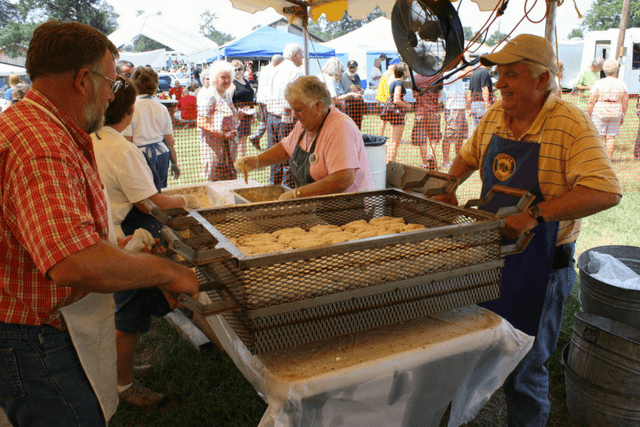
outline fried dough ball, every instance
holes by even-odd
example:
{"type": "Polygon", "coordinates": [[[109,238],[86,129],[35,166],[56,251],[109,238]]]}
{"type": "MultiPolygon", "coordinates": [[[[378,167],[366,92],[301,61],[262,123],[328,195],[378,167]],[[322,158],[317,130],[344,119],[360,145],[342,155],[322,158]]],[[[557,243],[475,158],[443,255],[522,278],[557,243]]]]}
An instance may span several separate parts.
{"type": "Polygon", "coordinates": [[[317,237],[308,237],[303,239],[295,240],[291,241],[289,245],[290,248],[295,249],[306,248],[310,247],[319,246],[323,244],[322,240],[317,237]]]}
{"type": "Polygon", "coordinates": [[[381,216],[383,217],[375,218],[372,219],[368,222],[372,225],[377,225],[381,223],[390,222],[395,222],[404,224],[404,218],[400,218],[385,216],[381,216]]]}
{"type": "Polygon", "coordinates": [[[365,220],[357,220],[348,223],[340,227],[343,231],[348,231],[346,230],[356,228],[359,226],[368,225],[367,221],[365,220]]]}
{"type": "Polygon", "coordinates": [[[420,224],[408,224],[404,227],[404,231],[411,231],[425,229],[427,228],[424,225],[420,224]]]}
{"type": "Polygon", "coordinates": [[[276,238],[272,235],[268,233],[261,233],[259,234],[250,234],[238,237],[237,242],[241,245],[245,245],[249,242],[262,241],[271,242],[275,242],[276,238]]]}
{"type": "Polygon", "coordinates": [[[274,231],[271,235],[276,238],[278,238],[282,235],[287,234],[302,234],[304,235],[308,233],[300,227],[290,227],[292,228],[287,228],[274,231]]]}
{"type": "Polygon", "coordinates": [[[317,225],[310,228],[308,232],[315,234],[325,234],[335,232],[340,232],[341,230],[342,229],[338,226],[334,225],[317,225]]]}

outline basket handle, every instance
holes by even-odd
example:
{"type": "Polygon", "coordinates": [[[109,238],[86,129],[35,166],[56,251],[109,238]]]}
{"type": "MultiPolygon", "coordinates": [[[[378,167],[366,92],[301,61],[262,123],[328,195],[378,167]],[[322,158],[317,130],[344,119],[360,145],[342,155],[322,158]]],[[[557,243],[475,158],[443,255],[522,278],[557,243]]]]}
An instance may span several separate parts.
{"type": "Polygon", "coordinates": [[[223,300],[214,302],[209,304],[203,304],[187,294],[183,293],[178,296],[178,301],[182,306],[199,315],[204,317],[216,315],[240,309],[238,303],[232,298],[224,298],[223,300]]]}
{"type": "Polygon", "coordinates": [[[527,246],[534,236],[536,234],[529,231],[527,231],[513,244],[501,246],[501,255],[504,256],[510,255],[523,252],[527,246]]]}
{"type": "Polygon", "coordinates": [[[424,176],[420,181],[408,182],[401,188],[404,190],[408,190],[414,188],[422,188],[430,178],[435,178],[446,182],[442,187],[427,189],[424,193],[425,196],[430,197],[443,194],[452,194],[457,187],[458,179],[456,176],[432,170],[424,169],[424,176]]]}
{"type": "Polygon", "coordinates": [[[509,187],[497,185],[494,185],[484,198],[468,200],[464,207],[467,208],[475,206],[481,206],[485,205],[497,194],[509,195],[510,196],[519,197],[520,199],[515,206],[502,207],[497,211],[496,216],[503,217],[523,213],[531,204],[535,199],[535,195],[525,190],[509,187]]]}

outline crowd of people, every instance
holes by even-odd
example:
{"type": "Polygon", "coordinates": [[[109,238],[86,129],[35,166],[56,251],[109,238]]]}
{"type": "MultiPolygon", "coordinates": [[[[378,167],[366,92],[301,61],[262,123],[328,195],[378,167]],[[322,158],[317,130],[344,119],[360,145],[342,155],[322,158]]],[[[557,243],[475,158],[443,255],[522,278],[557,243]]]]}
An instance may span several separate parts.
{"type": "MultiPolygon", "coordinates": [[[[150,253],[161,251],[160,225],[142,203],[147,199],[163,209],[201,207],[196,197],[163,195],[169,174],[178,179],[181,174],[171,114],[156,98],[159,76],[153,68],[118,60],[118,51],[105,35],[84,24],[51,20],[34,29],[25,64],[32,84],[21,100],[0,115],[0,195],[4,203],[0,216],[0,350],[7,356],[0,361],[0,405],[14,426],[49,425],[105,426],[120,401],[140,406],[160,406],[166,396],[146,388],[135,379],[133,363],[137,338],[148,330],[152,317],[162,316],[176,306],[178,293],[197,297],[199,286],[193,270],[150,253]]],[[[619,204],[622,191],[611,162],[616,134],[628,106],[628,90],[616,79],[617,61],[603,61],[606,78],[584,77],[578,90],[588,91],[587,114],[556,95],[558,67],[551,43],[540,37],[523,34],[506,43],[502,50],[480,57],[481,66],[472,71],[468,96],[461,81],[470,71],[462,70],[443,83],[432,77],[416,75],[409,79],[409,68],[399,60],[375,74],[383,126],[391,125],[388,160],[395,161],[409,110],[415,113],[411,141],[420,151],[423,168],[437,168],[433,146],[441,140],[444,168],[461,183],[479,170],[483,197],[496,184],[527,190],[535,196],[534,207],[506,218],[502,234],[506,240],[516,240],[533,229],[535,236],[524,252],[506,257],[501,298],[483,304],[535,339],[532,349],[504,383],[510,426],[545,425],[549,415],[547,359],[556,347],[564,302],[575,284],[574,253],[582,218],[619,204]],[[415,82],[416,106],[405,101],[407,81],[415,82]],[[488,70],[495,66],[498,77],[494,84],[488,70]],[[492,98],[494,88],[502,94],[499,103],[492,98]],[[446,126],[442,135],[441,116],[444,112],[446,126]]],[[[328,61],[319,76],[302,76],[303,50],[292,42],[263,69],[255,94],[242,61],[216,61],[198,74],[202,87],[174,88],[179,107],[197,127],[203,178],[208,181],[229,180],[269,166],[269,184],[289,187],[280,200],[372,189],[371,174],[361,131],[363,93],[355,62],[328,61]],[[259,150],[256,155],[247,156],[247,140],[259,150]],[[265,150],[259,140],[267,133],[265,150]]],[[[515,204],[512,196],[500,195],[483,208],[491,212],[515,204]]],[[[455,193],[436,197],[444,203],[459,204],[455,193]]],[[[11,93],[21,91],[16,81],[11,93]]]]}

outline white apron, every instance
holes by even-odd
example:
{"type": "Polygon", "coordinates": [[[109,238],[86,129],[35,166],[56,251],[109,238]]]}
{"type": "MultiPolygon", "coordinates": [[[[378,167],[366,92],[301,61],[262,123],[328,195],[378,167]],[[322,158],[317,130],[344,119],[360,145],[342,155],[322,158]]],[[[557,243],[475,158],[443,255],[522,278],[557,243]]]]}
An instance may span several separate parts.
{"type": "MultiPolygon", "coordinates": [[[[98,399],[102,409],[106,424],[116,410],[119,401],[117,389],[117,360],[114,317],[115,305],[112,294],[90,293],[79,301],[60,309],[66,323],[67,328],[85,373],[98,399]]],[[[109,243],[117,244],[107,193],[103,188],[104,195],[107,202],[109,232],[109,243]]],[[[28,99],[23,99],[22,102],[27,102],[43,111],[64,128],[59,119],[40,105],[28,99]]]]}

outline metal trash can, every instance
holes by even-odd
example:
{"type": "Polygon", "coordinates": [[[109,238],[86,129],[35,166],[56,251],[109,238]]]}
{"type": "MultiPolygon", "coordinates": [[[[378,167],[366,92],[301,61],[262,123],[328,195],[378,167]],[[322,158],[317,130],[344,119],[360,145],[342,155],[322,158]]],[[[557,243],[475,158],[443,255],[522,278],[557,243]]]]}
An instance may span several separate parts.
{"type": "Polygon", "coordinates": [[[387,137],[381,136],[364,134],[362,135],[368,159],[373,187],[372,190],[380,190],[386,188],[386,165],[387,161],[386,152],[386,145],[387,137]]]}

